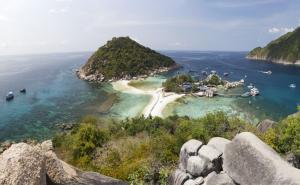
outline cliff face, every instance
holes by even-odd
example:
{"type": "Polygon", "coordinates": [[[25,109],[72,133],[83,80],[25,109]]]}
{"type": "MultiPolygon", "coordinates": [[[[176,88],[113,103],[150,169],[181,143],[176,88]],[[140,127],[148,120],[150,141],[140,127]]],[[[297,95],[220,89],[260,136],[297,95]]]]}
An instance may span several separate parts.
{"type": "Polygon", "coordinates": [[[128,37],[120,37],[118,38],[114,38],[101,47],[88,59],[87,63],[83,66],[79,72],[79,76],[84,79],[90,80],[92,81],[96,80],[101,81],[105,80],[112,79],[128,78],[140,75],[146,75],[157,70],[174,66],[175,62],[169,57],[163,55],[149,48],[145,47],[133,40],[128,37]]]}
{"type": "Polygon", "coordinates": [[[290,32],[271,42],[265,47],[258,47],[249,52],[246,58],[256,60],[265,60],[274,62],[278,63],[289,64],[300,64],[300,28],[297,28],[294,32],[290,32]]]}
{"type": "Polygon", "coordinates": [[[14,144],[0,155],[0,184],[7,185],[78,185],[96,185],[100,184],[107,185],[123,185],[127,183],[111,178],[97,173],[91,172],[84,172],[58,159],[56,155],[52,150],[52,141],[46,141],[41,144],[33,146],[23,143],[14,144]]]}

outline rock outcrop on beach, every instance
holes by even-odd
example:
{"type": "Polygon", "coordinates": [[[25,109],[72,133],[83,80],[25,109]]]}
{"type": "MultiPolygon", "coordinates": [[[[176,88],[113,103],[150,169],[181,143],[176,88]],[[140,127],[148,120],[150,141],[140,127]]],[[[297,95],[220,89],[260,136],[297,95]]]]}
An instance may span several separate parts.
{"type": "Polygon", "coordinates": [[[275,151],[253,134],[248,132],[244,132],[235,136],[235,138],[231,141],[220,137],[212,138],[206,146],[200,141],[194,140],[190,140],[183,145],[180,152],[180,160],[178,168],[169,178],[169,184],[176,185],[248,185],[283,185],[300,185],[300,170],[293,167],[279,156],[275,151]]]}
{"type": "Polygon", "coordinates": [[[52,150],[52,141],[46,141],[41,144],[36,145],[32,146],[28,144],[24,143],[12,144],[11,147],[4,151],[0,156],[0,184],[11,185],[96,185],[100,184],[107,185],[120,185],[127,184],[122,181],[105,176],[92,172],[84,172],[64,162],[57,158],[56,154],[52,150]]]}
{"type": "Polygon", "coordinates": [[[128,37],[117,37],[119,38],[114,38],[101,47],[90,57],[85,65],[81,69],[77,71],[78,76],[82,79],[89,81],[105,81],[121,79],[130,79],[134,77],[153,74],[166,71],[176,66],[176,64],[171,58],[161,54],[149,48],[145,47],[133,40],[128,37]]]}
{"type": "Polygon", "coordinates": [[[258,47],[249,52],[246,58],[256,60],[264,60],[285,64],[300,64],[300,28],[298,28],[292,32],[290,32],[271,42],[266,46],[262,48],[263,47],[258,47]]]}

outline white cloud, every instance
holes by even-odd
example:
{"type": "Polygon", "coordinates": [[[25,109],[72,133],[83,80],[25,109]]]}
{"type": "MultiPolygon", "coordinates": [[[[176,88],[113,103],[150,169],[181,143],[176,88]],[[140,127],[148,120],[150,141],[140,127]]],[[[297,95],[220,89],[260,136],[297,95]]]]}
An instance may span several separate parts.
{"type": "Polygon", "coordinates": [[[8,17],[4,16],[5,15],[0,15],[0,21],[8,22],[7,21],[9,20],[8,17]]]}
{"type": "Polygon", "coordinates": [[[49,13],[52,14],[56,14],[63,13],[61,14],[66,13],[70,10],[69,9],[68,7],[64,7],[64,8],[55,9],[51,9],[47,12],[49,13]]]}
{"type": "Polygon", "coordinates": [[[268,32],[273,34],[276,33],[280,32],[280,29],[275,27],[271,28],[268,30],[268,32]]]}
{"type": "Polygon", "coordinates": [[[295,30],[295,28],[291,27],[290,28],[286,27],[279,28],[275,27],[271,28],[268,30],[269,33],[274,34],[285,34],[289,32],[291,32],[295,30]]]}

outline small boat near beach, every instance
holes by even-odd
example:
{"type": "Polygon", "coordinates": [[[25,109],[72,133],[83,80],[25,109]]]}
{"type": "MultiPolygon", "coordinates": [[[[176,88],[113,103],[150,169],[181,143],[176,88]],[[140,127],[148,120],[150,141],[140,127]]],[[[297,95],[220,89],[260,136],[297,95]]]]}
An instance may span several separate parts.
{"type": "Polygon", "coordinates": [[[222,76],[228,76],[230,74],[226,72],[222,74],[224,75],[222,76]]]}
{"type": "Polygon", "coordinates": [[[240,96],[244,97],[249,97],[250,96],[250,92],[246,92],[240,96]]]}
{"type": "Polygon", "coordinates": [[[296,84],[290,84],[289,87],[292,88],[296,88],[296,84]]]}
{"type": "Polygon", "coordinates": [[[26,93],[26,89],[24,88],[20,90],[20,94],[21,93],[25,94],[26,93]]]}
{"type": "Polygon", "coordinates": [[[254,87],[254,86],[251,82],[247,87],[249,89],[255,88],[254,87]]]}
{"type": "Polygon", "coordinates": [[[255,88],[250,89],[250,95],[252,96],[256,96],[260,94],[259,90],[258,89],[254,87],[255,88]]]}
{"type": "Polygon", "coordinates": [[[10,91],[6,96],[6,101],[10,101],[14,99],[14,95],[12,91],[10,91]]]}

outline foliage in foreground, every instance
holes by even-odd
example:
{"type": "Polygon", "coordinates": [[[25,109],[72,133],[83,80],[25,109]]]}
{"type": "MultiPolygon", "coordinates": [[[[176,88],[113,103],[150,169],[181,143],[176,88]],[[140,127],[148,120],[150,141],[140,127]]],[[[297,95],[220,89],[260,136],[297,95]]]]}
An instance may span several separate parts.
{"type": "Polygon", "coordinates": [[[270,129],[264,134],[258,132],[254,126],[234,117],[230,117],[221,112],[216,112],[199,119],[191,119],[187,117],[179,117],[175,116],[164,119],[158,118],[150,118],[138,117],[121,121],[99,120],[93,117],[87,117],[81,121],[78,125],[72,132],[56,136],[53,141],[56,152],[61,158],[82,169],[96,171],[102,174],[131,182],[133,184],[167,184],[167,178],[170,172],[176,167],[180,148],[184,142],[192,138],[200,140],[206,143],[213,137],[222,137],[231,139],[238,133],[245,131],[249,131],[257,135],[261,138],[278,152],[284,154],[291,152],[300,159],[300,113],[290,116],[278,123],[275,127],[270,129]]]}
{"type": "Polygon", "coordinates": [[[132,182],[134,184],[166,184],[168,175],[176,166],[180,149],[183,143],[192,138],[201,140],[207,143],[210,138],[217,136],[232,139],[237,133],[245,131],[257,132],[255,127],[239,119],[229,117],[220,111],[216,113],[211,114],[199,119],[190,119],[187,117],[179,117],[175,116],[164,119],[158,118],[148,118],[140,117],[118,121],[100,120],[90,117],[83,119],[79,125],[70,133],[56,136],[53,140],[55,149],[59,156],[76,166],[83,169],[97,171],[102,174],[132,182]]]}
{"type": "Polygon", "coordinates": [[[278,123],[275,127],[270,129],[263,135],[263,139],[278,152],[283,154],[292,153],[294,154],[299,161],[300,163],[300,113],[296,113],[296,114],[290,116],[278,123]]]}

